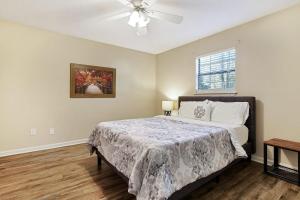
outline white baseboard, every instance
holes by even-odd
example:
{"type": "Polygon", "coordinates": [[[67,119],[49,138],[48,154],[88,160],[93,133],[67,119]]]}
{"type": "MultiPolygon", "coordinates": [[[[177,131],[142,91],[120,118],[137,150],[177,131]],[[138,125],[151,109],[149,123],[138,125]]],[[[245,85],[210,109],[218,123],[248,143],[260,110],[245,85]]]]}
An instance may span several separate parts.
{"type": "MultiPolygon", "coordinates": [[[[255,162],[257,162],[263,164],[264,160],[263,161],[263,157],[255,155],[252,155],[252,159],[251,160],[255,162]]],[[[290,165],[292,164],[288,164],[286,163],[280,162],[279,164],[282,166],[296,170],[297,170],[299,169],[295,166],[290,165]]],[[[268,159],[267,161],[269,165],[272,165],[273,161],[274,160],[268,159]]]]}
{"type": "MultiPolygon", "coordinates": [[[[4,151],[0,152],[0,157],[2,157],[20,154],[24,153],[28,153],[38,151],[52,149],[62,147],[70,146],[79,144],[83,144],[88,142],[88,139],[84,138],[86,139],[81,139],[64,142],[51,144],[44,145],[32,147],[21,148],[12,150],[4,151]]],[[[255,155],[252,155],[252,161],[257,162],[263,164],[263,157],[255,155]]],[[[280,165],[293,169],[297,170],[298,168],[289,164],[280,162],[280,165]]],[[[268,159],[268,164],[270,165],[274,162],[270,159],[268,159]]]]}
{"type": "Polygon", "coordinates": [[[38,151],[45,150],[62,147],[74,145],[80,144],[87,143],[88,139],[84,138],[86,139],[81,139],[64,142],[52,144],[43,145],[39,146],[31,147],[21,148],[12,150],[4,151],[0,152],[0,157],[15,155],[24,153],[28,153],[38,151]]]}

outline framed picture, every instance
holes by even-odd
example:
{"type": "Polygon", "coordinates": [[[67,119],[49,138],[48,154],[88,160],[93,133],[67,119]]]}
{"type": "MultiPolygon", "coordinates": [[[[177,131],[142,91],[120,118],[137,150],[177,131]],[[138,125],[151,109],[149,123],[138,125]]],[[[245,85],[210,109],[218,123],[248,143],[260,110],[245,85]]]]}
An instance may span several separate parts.
{"type": "Polygon", "coordinates": [[[116,68],[110,68],[102,67],[87,65],[77,64],[71,63],[70,68],[70,97],[73,98],[115,98],[116,94],[116,68]]]}

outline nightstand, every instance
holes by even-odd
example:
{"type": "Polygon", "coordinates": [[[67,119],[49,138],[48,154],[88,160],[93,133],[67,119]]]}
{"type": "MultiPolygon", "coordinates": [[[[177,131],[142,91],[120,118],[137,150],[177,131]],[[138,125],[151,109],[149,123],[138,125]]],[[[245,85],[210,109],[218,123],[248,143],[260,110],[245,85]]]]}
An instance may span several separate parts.
{"type": "Polygon", "coordinates": [[[274,138],[274,139],[269,140],[264,142],[264,171],[266,174],[274,176],[294,184],[300,185],[300,175],[299,171],[300,165],[300,143],[291,141],[274,138]],[[298,171],[285,167],[279,165],[279,149],[289,150],[298,153],[298,171]],[[267,151],[267,147],[269,146],[273,146],[274,150],[274,159],[273,166],[268,166],[267,160],[268,158],[267,151]]]}

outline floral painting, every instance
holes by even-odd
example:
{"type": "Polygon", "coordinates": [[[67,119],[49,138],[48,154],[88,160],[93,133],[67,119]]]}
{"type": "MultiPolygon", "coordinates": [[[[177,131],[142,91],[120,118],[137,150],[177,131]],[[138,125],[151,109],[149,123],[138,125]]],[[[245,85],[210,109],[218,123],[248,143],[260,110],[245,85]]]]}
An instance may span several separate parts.
{"type": "Polygon", "coordinates": [[[111,98],[115,97],[116,71],[114,68],[110,68],[93,66],[88,65],[76,64],[71,63],[71,79],[70,96],[73,98],[100,98],[111,97],[111,98]]]}

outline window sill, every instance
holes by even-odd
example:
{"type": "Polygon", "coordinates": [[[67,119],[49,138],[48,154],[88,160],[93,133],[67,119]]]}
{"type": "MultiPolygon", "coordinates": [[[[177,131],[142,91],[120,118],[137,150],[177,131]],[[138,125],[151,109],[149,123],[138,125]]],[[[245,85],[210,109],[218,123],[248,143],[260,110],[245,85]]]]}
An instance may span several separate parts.
{"type": "Polygon", "coordinates": [[[237,91],[233,90],[225,91],[227,90],[220,91],[214,90],[216,91],[212,90],[209,90],[205,91],[196,91],[195,95],[199,95],[214,94],[218,95],[221,94],[227,94],[236,95],[238,94],[237,91]]]}

